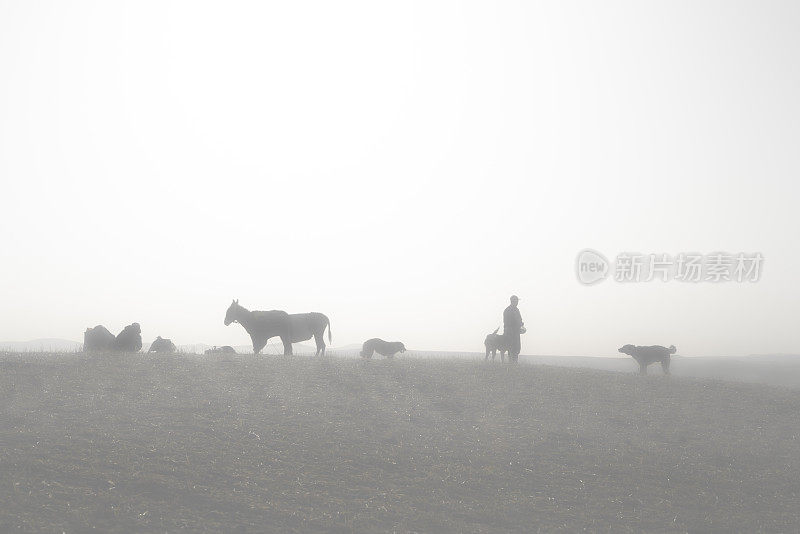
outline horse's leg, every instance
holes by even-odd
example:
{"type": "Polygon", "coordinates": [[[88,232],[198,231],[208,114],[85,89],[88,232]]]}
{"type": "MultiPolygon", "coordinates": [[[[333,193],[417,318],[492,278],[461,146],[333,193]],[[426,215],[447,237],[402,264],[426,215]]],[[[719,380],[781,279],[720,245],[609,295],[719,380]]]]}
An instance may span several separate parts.
{"type": "Polygon", "coordinates": [[[639,362],[640,368],[640,374],[642,375],[646,375],[647,373],[647,366],[646,362],[642,361],[639,362]]]}
{"type": "Polygon", "coordinates": [[[670,373],[669,368],[670,364],[670,360],[668,358],[661,361],[662,370],[665,375],[669,375],[670,373]]]}
{"type": "Polygon", "coordinates": [[[264,347],[267,343],[267,338],[253,337],[252,340],[253,342],[254,354],[259,354],[259,353],[264,347]]]}
{"type": "Polygon", "coordinates": [[[321,333],[314,333],[314,337],[316,345],[316,350],[315,357],[320,355],[324,357],[326,345],[325,346],[323,334],[321,333]]]}
{"type": "Polygon", "coordinates": [[[291,340],[292,339],[287,336],[281,336],[281,340],[284,346],[284,355],[289,356],[293,355],[292,349],[292,345],[291,340]]]}
{"type": "Polygon", "coordinates": [[[488,361],[489,357],[490,350],[487,346],[486,351],[485,360],[488,361]]]}

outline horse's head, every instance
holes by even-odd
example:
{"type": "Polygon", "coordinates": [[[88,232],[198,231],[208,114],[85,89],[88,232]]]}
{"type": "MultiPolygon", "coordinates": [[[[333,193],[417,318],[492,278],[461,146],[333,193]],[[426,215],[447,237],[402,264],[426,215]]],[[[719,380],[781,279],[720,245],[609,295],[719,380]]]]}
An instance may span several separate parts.
{"type": "Polygon", "coordinates": [[[401,353],[405,353],[406,352],[406,348],[404,344],[401,341],[399,344],[400,348],[399,352],[401,353]]]}
{"type": "Polygon", "coordinates": [[[224,322],[225,326],[227,326],[236,321],[239,316],[241,309],[244,309],[238,304],[238,300],[233,300],[226,313],[224,322]]]}

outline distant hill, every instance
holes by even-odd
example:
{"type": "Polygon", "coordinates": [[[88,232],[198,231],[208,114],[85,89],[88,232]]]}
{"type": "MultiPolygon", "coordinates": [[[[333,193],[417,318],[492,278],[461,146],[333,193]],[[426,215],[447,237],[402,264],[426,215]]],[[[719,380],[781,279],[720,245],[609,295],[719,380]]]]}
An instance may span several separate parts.
{"type": "Polygon", "coordinates": [[[330,350],[343,351],[361,351],[362,347],[362,344],[349,344],[341,346],[333,346],[329,347],[330,350]]]}
{"type": "Polygon", "coordinates": [[[800,354],[780,353],[773,354],[751,354],[744,358],[751,358],[774,359],[782,360],[785,359],[795,359],[800,360],[800,354]]]}
{"type": "MultiPolygon", "coordinates": [[[[671,372],[675,376],[718,379],[729,381],[769,384],[800,389],[800,354],[760,354],[744,356],[693,357],[675,356],[672,361],[671,372]]],[[[591,369],[635,374],[639,368],[631,357],[608,357],[540,355],[526,355],[522,354],[519,361],[530,364],[591,369]]],[[[53,338],[43,338],[21,342],[0,342],[0,352],[74,352],[82,350],[82,342],[53,338]]],[[[410,350],[403,354],[397,354],[397,359],[427,359],[431,358],[465,360],[484,360],[484,354],[476,352],[410,350]]],[[[330,346],[325,350],[328,356],[339,358],[358,358],[361,344],[349,344],[340,346],[330,346]]],[[[189,354],[203,354],[211,345],[201,343],[177,345],[178,351],[189,354]]],[[[303,343],[297,343],[292,346],[294,354],[300,356],[314,356],[315,346],[303,343]]],[[[281,355],[284,347],[276,338],[264,348],[261,355],[281,355]]],[[[240,354],[252,354],[252,345],[238,345],[233,348],[240,354]]],[[[647,374],[661,375],[660,365],[651,365],[647,374]]],[[[142,352],[147,352],[151,342],[144,342],[142,352]]],[[[379,360],[384,358],[376,355],[374,359],[379,360]]]]}
{"type": "MultiPolygon", "coordinates": [[[[0,341],[0,351],[9,352],[70,352],[81,351],[83,346],[82,342],[56,338],[42,338],[26,341],[0,341]]],[[[202,354],[213,346],[199,342],[198,344],[190,344],[176,345],[179,352],[202,354]]],[[[315,354],[316,346],[300,343],[295,343],[292,350],[296,354],[315,354]]],[[[263,349],[262,354],[283,354],[282,343],[274,340],[263,349]]],[[[340,350],[349,351],[360,350],[360,345],[346,345],[341,348],[327,347],[329,351],[340,350]]],[[[252,345],[238,345],[233,347],[239,353],[252,353],[252,345]]],[[[142,349],[143,353],[147,351],[153,341],[144,341],[142,349]]]]}
{"type": "MultiPolygon", "coordinates": [[[[205,350],[213,348],[214,346],[202,343],[197,344],[193,344],[177,345],[179,351],[188,353],[203,354],[205,350]]],[[[263,354],[283,354],[283,345],[279,342],[271,341],[262,351],[263,354]]],[[[305,354],[309,353],[314,354],[316,347],[303,344],[295,343],[293,346],[293,353],[298,354],[305,354]]],[[[233,347],[237,353],[243,354],[252,353],[253,349],[252,345],[235,345],[233,347]]]]}
{"type": "Polygon", "coordinates": [[[54,338],[43,338],[27,341],[18,342],[12,341],[4,342],[0,342],[0,351],[19,352],[74,352],[82,349],[82,343],[76,341],[54,338]]]}
{"type": "MultiPolygon", "coordinates": [[[[351,344],[340,346],[326,346],[326,353],[341,355],[354,354],[362,349],[360,344],[351,344]]],[[[212,348],[212,345],[202,343],[196,344],[177,345],[180,352],[202,354],[208,349],[212,348]]],[[[315,354],[317,346],[304,343],[293,343],[293,353],[298,355],[315,354]]],[[[270,341],[270,343],[262,350],[262,354],[272,354],[276,355],[283,354],[283,345],[277,338],[270,341]]],[[[253,353],[252,345],[238,345],[232,347],[239,353],[253,353]]]]}

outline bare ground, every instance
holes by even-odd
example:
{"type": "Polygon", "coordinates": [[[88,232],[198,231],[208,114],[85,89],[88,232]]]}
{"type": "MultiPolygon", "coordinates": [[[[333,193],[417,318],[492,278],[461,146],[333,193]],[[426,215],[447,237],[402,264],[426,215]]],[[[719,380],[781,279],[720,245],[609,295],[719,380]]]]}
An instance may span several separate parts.
{"type": "Polygon", "coordinates": [[[686,378],[645,377],[592,370],[437,359],[360,360],[240,356],[148,355],[0,354],[0,532],[168,532],[185,531],[408,532],[800,532],[800,394],[796,390],[686,378]]]}

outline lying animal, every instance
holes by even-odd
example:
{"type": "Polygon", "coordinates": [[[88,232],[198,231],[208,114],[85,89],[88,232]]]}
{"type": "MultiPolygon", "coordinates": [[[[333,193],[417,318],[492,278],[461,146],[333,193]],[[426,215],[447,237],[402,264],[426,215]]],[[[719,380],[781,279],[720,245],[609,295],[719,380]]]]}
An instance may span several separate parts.
{"type": "Polygon", "coordinates": [[[99,325],[93,328],[87,328],[84,334],[84,340],[83,351],[87,352],[92,351],[103,351],[112,349],[115,341],[115,337],[106,327],[99,325]]]}
{"type": "Polygon", "coordinates": [[[112,351],[137,352],[142,349],[141,330],[139,323],[133,323],[124,328],[116,337],[109,330],[101,325],[86,330],[84,336],[84,351],[103,351],[107,350],[112,351]]]}
{"type": "Polygon", "coordinates": [[[407,350],[402,342],[387,342],[378,338],[373,338],[364,342],[360,355],[364,358],[371,358],[374,351],[388,358],[392,358],[398,352],[403,353],[407,350]]]}
{"type": "Polygon", "coordinates": [[[136,352],[140,351],[142,347],[141,328],[139,323],[133,323],[125,327],[116,337],[113,344],[113,350],[125,352],[136,352]]]}
{"type": "Polygon", "coordinates": [[[636,360],[640,367],[640,374],[646,374],[646,368],[650,363],[660,362],[664,373],[669,375],[670,356],[676,353],[676,348],[673,344],[668,348],[661,346],[636,346],[628,344],[618,349],[620,352],[631,356],[636,360]]]}
{"type": "Polygon", "coordinates": [[[205,350],[205,355],[216,354],[237,354],[234,348],[230,346],[223,346],[219,347],[215,346],[213,348],[205,350]]]}
{"type": "Polygon", "coordinates": [[[503,335],[498,335],[499,326],[494,332],[486,336],[485,341],[486,356],[485,359],[488,360],[491,351],[492,359],[493,361],[495,359],[496,351],[500,351],[501,360],[505,362],[505,354],[508,350],[506,339],[503,335]]]}
{"type": "Polygon", "coordinates": [[[148,352],[175,352],[176,348],[175,344],[170,339],[159,336],[154,341],[149,348],[148,352]]]}

